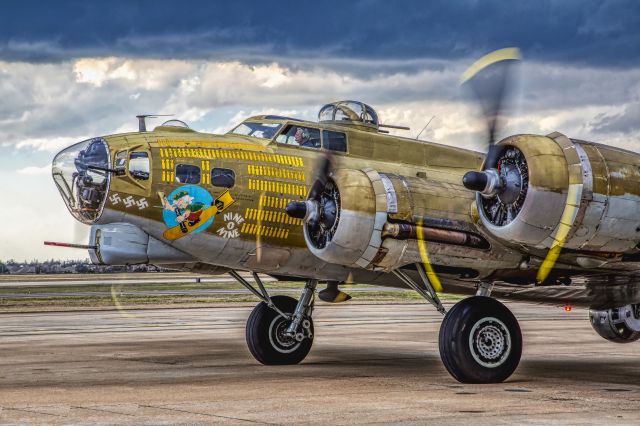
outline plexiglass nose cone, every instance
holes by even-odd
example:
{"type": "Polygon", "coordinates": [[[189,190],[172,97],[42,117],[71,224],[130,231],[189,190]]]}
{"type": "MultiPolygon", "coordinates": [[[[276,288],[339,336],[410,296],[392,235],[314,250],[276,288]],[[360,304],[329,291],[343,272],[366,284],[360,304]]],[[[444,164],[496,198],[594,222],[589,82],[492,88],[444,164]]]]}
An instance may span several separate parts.
{"type": "Polygon", "coordinates": [[[63,150],[55,156],[52,167],[53,179],[63,199],[69,210],[76,219],[86,224],[94,223],[99,219],[109,187],[110,179],[110,158],[107,142],[102,138],[94,138],[71,146],[63,150]]]}

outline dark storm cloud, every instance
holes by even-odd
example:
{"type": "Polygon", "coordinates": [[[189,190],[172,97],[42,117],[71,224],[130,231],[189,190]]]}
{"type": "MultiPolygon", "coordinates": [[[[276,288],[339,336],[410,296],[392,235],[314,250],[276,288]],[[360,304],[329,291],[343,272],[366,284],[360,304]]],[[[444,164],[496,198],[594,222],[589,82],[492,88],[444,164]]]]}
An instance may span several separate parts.
{"type": "Polygon", "coordinates": [[[529,59],[601,66],[624,67],[640,63],[640,1],[569,0],[543,0],[534,2],[492,1],[406,1],[390,2],[383,0],[337,1],[284,1],[276,2],[254,1],[186,1],[81,1],[37,2],[25,0],[4,2],[0,22],[0,57],[6,60],[57,61],[74,57],[111,55],[144,57],[261,60],[308,58],[392,59],[403,60],[411,58],[446,59],[473,56],[499,47],[519,45],[529,59]]]}
{"type": "Polygon", "coordinates": [[[640,102],[627,104],[622,112],[615,114],[602,114],[596,117],[591,124],[592,130],[599,133],[615,132],[624,133],[629,133],[640,130],[640,102]]]}

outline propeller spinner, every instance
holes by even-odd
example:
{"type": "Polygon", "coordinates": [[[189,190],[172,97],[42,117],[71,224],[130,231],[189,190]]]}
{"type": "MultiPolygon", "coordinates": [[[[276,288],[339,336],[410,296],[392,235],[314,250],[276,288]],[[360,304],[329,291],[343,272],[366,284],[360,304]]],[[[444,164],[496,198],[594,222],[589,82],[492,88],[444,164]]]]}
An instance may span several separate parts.
{"type": "MultiPolygon", "coordinates": [[[[474,63],[462,76],[461,84],[471,88],[482,108],[487,126],[487,136],[488,146],[487,155],[481,171],[470,171],[465,174],[462,182],[465,187],[482,195],[482,208],[485,215],[493,225],[504,226],[511,222],[522,208],[528,185],[528,167],[523,154],[515,147],[496,145],[496,138],[503,116],[504,105],[510,91],[513,67],[520,62],[521,56],[518,48],[507,48],[491,52],[474,63]]],[[[573,221],[568,224],[562,223],[553,245],[548,252],[535,278],[538,283],[544,282],[553,268],[563,246],[573,221]]],[[[568,201],[563,216],[576,217],[568,201]]]]}

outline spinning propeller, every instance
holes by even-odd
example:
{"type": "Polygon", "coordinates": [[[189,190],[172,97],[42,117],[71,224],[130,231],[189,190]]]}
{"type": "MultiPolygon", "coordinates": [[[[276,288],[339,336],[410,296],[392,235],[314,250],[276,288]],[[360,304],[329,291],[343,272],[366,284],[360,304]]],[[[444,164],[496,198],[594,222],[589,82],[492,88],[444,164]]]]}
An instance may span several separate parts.
{"type": "MultiPolygon", "coordinates": [[[[518,48],[506,48],[489,53],[474,63],[462,76],[461,85],[470,87],[482,108],[487,128],[487,155],[481,171],[470,171],[463,176],[463,184],[466,188],[479,192],[483,198],[478,208],[482,208],[487,219],[495,226],[505,226],[515,219],[522,206],[527,193],[528,181],[528,169],[523,154],[517,148],[497,145],[496,136],[502,124],[505,101],[509,98],[514,68],[522,59],[518,48]]],[[[544,282],[553,268],[563,246],[573,221],[565,218],[575,218],[575,206],[569,204],[569,197],[553,245],[549,250],[535,278],[538,283],[544,282]]]]}
{"type": "Polygon", "coordinates": [[[339,194],[334,183],[329,179],[332,173],[333,167],[333,158],[329,150],[325,150],[319,161],[317,177],[309,193],[306,201],[300,202],[290,202],[286,207],[286,211],[289,216],[303,220],[310,236],[316,244],[317,248],[323,248],[334,233],[338,212],[338,207],[335,200],[339,200],[339,194]]]}
{"type": "MultiPolygon", "coordinates": [[[[336,185],[330,178],[333,172],[334,162],[333,156],[329,150],[323,150],[317,166],[318,173],[305,202],[289,202],[285,209],[289,216],[303,220],[306,231],[318,248],[324,248],[335,232],[337,223],[339,207],[336,202],[340,197],[336,185]]],[[[321,300],[331,303],[340,303],[348,300],[352,297],[339,289],[339,282],[329,281],[326,288],[318,293],[321,300]]],[[[351,273],[346,281],[351,282],[351,273]]]]}
{"type": "Polygon", "coordinates": [[[474,63],[462,76],[461,85],[470,87],[482,108],[487,126],[487,155],[481,172],[472,171],[465,174],[463,181],[464,186],[488,196],[496,195],[500,190],[504,189],[504,184],[498,175],[497,164],[502,148],[496,145],[496,134],[500,128],[505,100],[508,97],[512,75],[513,66],[520,62],[521,57],[518,48],[506,48],[489,53],[474,63]]]}

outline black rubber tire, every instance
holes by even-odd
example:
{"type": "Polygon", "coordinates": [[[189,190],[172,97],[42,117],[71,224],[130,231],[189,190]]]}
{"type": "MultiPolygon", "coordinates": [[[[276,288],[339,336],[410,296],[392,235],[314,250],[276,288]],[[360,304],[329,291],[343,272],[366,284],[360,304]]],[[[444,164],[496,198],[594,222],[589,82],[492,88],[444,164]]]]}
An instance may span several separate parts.
{"type": "MultiPolygon", "coordinates": [[[[290,322],[262,302],[254,308],[249,317],[246,326],[246,339],[249,350],[256,360],[265,365],[290,365],[300,363],[307,355],[312,347],[313,339],[313,323],[311,318],[307,318],[311,323],[310,329],[312,333],[312,338],[305,338],[301,343],[291,339],[287,341],[282,337],[278,339],[276,335],[278,329],[286,326],[290,322]],[[290,347],[286,347],[286,343],[291,343],[290,347]]],[[[297,304],[296,300],[288,296],[275,296],[270,299],[283,312],[289,314],[293,313],[297,304]]]]}
{"type": "Polygon", "coordinates": [[[590,312],[590,321],[592,326],[598,335],[609,341],[616,343],[623,344],[634,342],[640,340],[640,332],[632,330],[623,322],[617,323],[613,323],[610,321],[604,321],[591,311],[590,312]]]}
{"type": "Polygon", "coordinates": [[[620,324],[616,327],[612,327],[612,334],[608,337],[604,337],[609,341],[620,344],[625,344],[633,342],[640,340],[640,332],[634,331],[630,329],[624,324],[620,324]]]}
{"type": "Polygon", "coordinates": [[[500,383],[507,379],[516,369],[520,361],[522,350],[522,334],[517,320],[508,308],[496,300],[489,297],[475,296],[460,301],[449,310],[442,323],[439,335],[439,343],[440,355],[445,367],[452,376],[461,383],[500,383]],[[491,336],[497,336],[502,345],[491,346],[491,336]],[[483,344],[484,352],[477,347],[481,343],[489,342],[489,345],[483,344]],[[484,354],[494,349],[498,355],[490,353],[483,359],[484,354]],[[469,339],[473,330],[477,339],[469,339]],[[480,340],[480,336],[485,336],[485,340],[480,340]]]}

